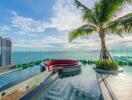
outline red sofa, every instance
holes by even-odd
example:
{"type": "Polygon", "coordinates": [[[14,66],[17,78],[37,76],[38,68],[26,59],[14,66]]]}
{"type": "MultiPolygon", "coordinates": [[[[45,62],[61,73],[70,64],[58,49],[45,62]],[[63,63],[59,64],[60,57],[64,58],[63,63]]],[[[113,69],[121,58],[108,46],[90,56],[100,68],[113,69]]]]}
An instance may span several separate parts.
{"type": "Polygon", "coordinates": [[[76,60],[49,60],[47,61],[46,61],[43,63],[47,66],[49,71],[55,69],[53,68],[61,67],[66,68],[71,67],[75,65],[78,65],[78,61],[76,60]]]}

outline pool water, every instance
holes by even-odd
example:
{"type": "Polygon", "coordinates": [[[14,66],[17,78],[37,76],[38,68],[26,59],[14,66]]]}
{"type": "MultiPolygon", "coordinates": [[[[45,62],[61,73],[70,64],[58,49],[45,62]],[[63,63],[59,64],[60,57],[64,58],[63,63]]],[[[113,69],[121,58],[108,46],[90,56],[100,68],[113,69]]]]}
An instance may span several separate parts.
{"type": "Polygon", "coordinates": [[[39,65],[37,66],[31,67],[26,69],[12,72],[1,75],[0,76],[0,92],[4,90],[17,84],[23,81],[36,75],[40,73],[40,66],[39,65]]]}
{"type": "Polygon", "coordinates": [[[68,77],[62,78],[62,79],[58,77],[53,84],[49,86],[49,88],[45,90],[46,89],[41,88],[42,90],[36,94],[34,94],[32,100],[102,100],[102,96],[100,91],[96,77],[96,74],[95,74],[93,69],[91,65],[83,65],[82,68],[82,70],[80,74],[75,76],[68,77]]]}

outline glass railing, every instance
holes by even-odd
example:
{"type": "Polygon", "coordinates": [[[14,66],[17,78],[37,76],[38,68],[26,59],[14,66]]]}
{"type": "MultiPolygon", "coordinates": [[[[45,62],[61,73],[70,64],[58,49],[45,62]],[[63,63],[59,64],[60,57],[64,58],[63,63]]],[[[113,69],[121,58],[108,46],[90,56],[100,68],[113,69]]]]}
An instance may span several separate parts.
{"type": "MultiPolygon", "coordinates": [[[[90,50],[86,51],[31,51],[31,49],[28,50],[30,51],[21,52],[23,51],[18,51],[14,52],[13,50],[12,57],[12,63],[15,64],[23,63],[37,60],[50,58],[53,59],[79,59],[77,60],[84,59],[95,60],[99,59],[100,50],[88,51],[90,50]]],[[[109,50],[112,57],[131,57],[132,55],[132,49],[127,49],[129,48],[124,49],[118,48],[120,49],[109,50]]]]}
{"type": "MultiPolygon", "coordinates": [[[[26,51],[19,50],[18,52],[16,49],[13,48],[12,51],[11,48],[1,48],[0,57],[0,63],[1,63],[5,64],[3,65],[10,64],[9,62],[11,61],[12,66],[14,64],[19,64],[28,63],[34,61],[48,59],[46,58],[51,59],[70,59],[87,60],[95,60],[99,59],[100,50],[96,50],[90,51],[91,50],[85,51],[44,51],[40,50],[36,51],[32,51],[32,49],[31,48],[27,48],[26,51]],[[10,50],[11,51],[11,55],[10,52],[10,50]]],[[[117,49],[109,50],[112,57],[117,60],[118,59],[120,59],[126,61],[130,61],[132,60],[131,56],[132,58],[132,50],[131,48],[127,48],[123,49],[119,48],[117,49]]],[[[1,65],[2,67],[2,64],[1,65]]]]}

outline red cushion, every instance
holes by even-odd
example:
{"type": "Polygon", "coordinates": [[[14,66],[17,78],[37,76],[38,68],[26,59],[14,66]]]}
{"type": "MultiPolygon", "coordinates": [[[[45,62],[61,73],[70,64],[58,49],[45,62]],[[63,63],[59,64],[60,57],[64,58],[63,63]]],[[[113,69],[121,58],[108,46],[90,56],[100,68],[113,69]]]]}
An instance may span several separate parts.
{"type": "Polygon", "coordinates": [[[58,67],[59,66],[63,67],[67,67],[78,64],[78,61],[74,60],[48,60],[50,61],[45,61],[44,63],[47,67],[48,65],[48,70],[53,70],[54,67],[58,67]]]}
{"type": "Polygon", "coordinates": [[[53,70],[53,65],[49,65],[51,66],[48,66],[48,70],[53,70]]]}

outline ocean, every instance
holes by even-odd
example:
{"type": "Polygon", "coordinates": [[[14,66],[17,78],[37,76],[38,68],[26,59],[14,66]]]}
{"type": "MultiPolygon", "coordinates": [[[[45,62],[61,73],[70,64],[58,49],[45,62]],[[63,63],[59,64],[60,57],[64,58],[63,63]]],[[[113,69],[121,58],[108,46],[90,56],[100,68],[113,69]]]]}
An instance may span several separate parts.
{"type": "MultiPolygon", "coordinates": [[[[86,59],[95,60],[99,59],[99,57],[100,51],[46,51],[34,52],[28,51],[30,52],[13,52],[12,55],[12,64],[16,64],[27,63],[32,61],[36,61],[37,60],[49,58],[54,59],[86,59]]],[[[110,54],[113,56],[132,56],[132,51],[128,51],[124,50],[123,51],[119,50],[121,51],[117,50],[114,50],[110,51],[110,54]]]]}

